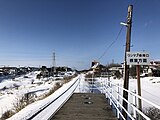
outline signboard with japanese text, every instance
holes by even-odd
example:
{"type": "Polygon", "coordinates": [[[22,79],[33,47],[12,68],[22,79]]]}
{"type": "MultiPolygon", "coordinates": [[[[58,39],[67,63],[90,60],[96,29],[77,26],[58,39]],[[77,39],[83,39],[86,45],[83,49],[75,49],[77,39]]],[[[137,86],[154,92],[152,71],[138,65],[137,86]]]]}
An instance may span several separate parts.
{"type": "Polygon", "coordinates": [[[127,65],[149,65],[150,64],[150,60],[149,57],[150,57],[149,53],[145,52],[127,52],[126,55],[127,65]]]}

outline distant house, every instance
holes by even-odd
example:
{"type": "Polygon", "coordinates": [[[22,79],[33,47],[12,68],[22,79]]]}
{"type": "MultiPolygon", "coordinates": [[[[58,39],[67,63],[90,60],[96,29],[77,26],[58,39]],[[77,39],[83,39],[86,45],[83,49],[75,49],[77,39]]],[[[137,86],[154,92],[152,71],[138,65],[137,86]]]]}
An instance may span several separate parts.
{"type": "Polygon", "coordinates": [[[97,61],[93,61],[91,64],[91,70],[93,71],[94,75],[99,76],[103,73],[104,73],[108,70],[106,70],[106,66],[104,66],[98,62],[97,61]]]}
{"type": "Polygon", "coordinates": [[[153,61],[150,61],[150,65],[146,66],[143,67],[143,72],[141,76],[151,76],[160,77],[160,61],[158,60],[159,61],[155,60],[151,60],[153,61]]]}
{"type": "Polygon", "coordinates": [[[91,64],[91,68],[93,72],[99,72],[99,67],[100,63],[96,61],[93,61],[91,64]]]}
{"type": "Polygon", "coordinates": [[[157,61],[154,60],[150,62],[150,66],[159,66],[160,68],[160,61],[159,60],[157,61]]]}
{"type": "Polygon", "coordinates": [[[148,76],[151,76],[160,77],[160,61],[159,60],[155,61],[157,60],[153,60],[152,62],[151,60],[148,70],[148,76]]]}
{"type": "Polygon", "coordinates": [[[119,72],[122,76],[123,74],[124,69],[121,65],[121,67],[113,67],[109,68],[109,72],[110,71],[112,76],[115,76],[116,72],[119,72]]]}
{"type": "Polygon", "coordinates": [[[12,75],[16,73],[16,67],[3,67],[1,68],[0,69],[0,74],[1,72],[0,76],[3,76],[12,75]]]}
{"type": "Polygon", "coordinates": [[[16,74],[17,69],[16,68],[12,68],[9,70],[9,74],[14,75],[12,74],[16,74]]]}
{"type": "Polygon", "coordinates": [[[44,77],[48,77],[49,75],[49,71],[48,71],[46,66],[42,66],[41,71],[41,75],[44,77]]]}

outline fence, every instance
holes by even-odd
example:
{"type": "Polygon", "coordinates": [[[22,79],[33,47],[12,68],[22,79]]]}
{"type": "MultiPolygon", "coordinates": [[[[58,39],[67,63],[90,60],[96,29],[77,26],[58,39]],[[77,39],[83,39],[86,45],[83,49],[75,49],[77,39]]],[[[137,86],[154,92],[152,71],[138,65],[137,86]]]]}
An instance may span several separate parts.
{"type": "MultiPolygon", "coordinates": [[[[107,99],[109,103],[112,107],[116,114],[118,119],[122,120],[126,120],[123,115],[121,110],[125,111],[128,117],[127,118],[127,120],[140,120],[138,119],[152,120],[147,116],[142,112],[142,111],[138,109],[137,102],[138,99],[140,99],[145,102],[156,108],[160,109],[160,106],[159,106],[148,100],[142,97],[137,95],[135,91],[130,91],[125,89],[118,84],[112,83],[114,82],[105,77],[93,78],[95,77],[91,78],[77,77],[69,87],[64,91],[58,96],[51,102],[46,105],[32,116],[28,119],[45,119],[50,119],[64,104],[70,97],[75,91],[76,89],[80,89],[77,91],[81,92],[105,94],[107,99]],[[127,100],[124,97],[123,99],[122,91],[127,91],[131,99],[127,100]],[[122,104],[122,101],[125,101],[128,105],[128,110],[125,109],[122,104]],[[52,113],[49,113],[47,112],[51,110],[52,108],[52,113]],[[53,112],[53,108],[55,108],[54,110],[53,112]],[[57,106],[56,108],[54,107],[57,106]]],[[[60,88],[59,91],[61,90],[60,88]]]]}
{"type": "Polygon", "coordinates": [[[63,88],[58,89],[55,93],[53,93],[55,97],[54,98],[52,101],[48,102],[48,104],[46,104],[41,108],[39,108],[39,110],[31,115],[28,119],[27,117],[27,120],[47,120],[51,119],[56,112],[61,108],[72,95],[77,87],[78,87],[80,81],[79,76],[77,77],[73,80],[65,85],[67,85],[67,87],[65,89],[63,88]]]}
{"type": "Polygon", "coordinates": [[[117,117],[117,118],[121,119],[126,120],[122,114],[122,110],[125,111],[128,116],[127,119],[130,120],[130,119],[132,120],[143,119],[148,120],[152,120],[147,116],[142,112],[142,111],[138,109],[137,102],[138,99],[141,99],[143,103],[144,102],[145,102],[156,108],[160,109],[160,106],[159,106],[148,100],[138,95],[137,95],[135,91],[130,91],[125,89],[118,84],[113,83],[112,81],[108,80],[108,78],[99,78],[99,80],[101,84],[102,88],[101,86],[101,92],[105,94],[107,99],[108,99],[109,102],[112,107],[113,109],[114,107],[117,117]],[[122,91],[124,91],[128,92],[128,93],[130,97],[129,101],[128,99],[127,101],[124,97],[123,99],[122,91]],[[128,108],[130,108],[127,110],[123,107],[122,102],[123,101],[124,101],[128,104],[128,108]]]}

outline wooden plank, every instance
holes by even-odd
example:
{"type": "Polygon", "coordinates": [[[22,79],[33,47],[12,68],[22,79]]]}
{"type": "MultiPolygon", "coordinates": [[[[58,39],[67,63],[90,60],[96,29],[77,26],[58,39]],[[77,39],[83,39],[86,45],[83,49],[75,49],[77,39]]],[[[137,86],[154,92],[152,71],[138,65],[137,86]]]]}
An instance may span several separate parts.
{"type": "Polygon", "coordinates": [[[110,105],[107,104],[105,97],[106,96],[102,94],[84,93],[76,93],[72,95],[72,96],[67,102],[54,116],[51,120],[117,120],[117,119],[111,109],[110,105]]]}

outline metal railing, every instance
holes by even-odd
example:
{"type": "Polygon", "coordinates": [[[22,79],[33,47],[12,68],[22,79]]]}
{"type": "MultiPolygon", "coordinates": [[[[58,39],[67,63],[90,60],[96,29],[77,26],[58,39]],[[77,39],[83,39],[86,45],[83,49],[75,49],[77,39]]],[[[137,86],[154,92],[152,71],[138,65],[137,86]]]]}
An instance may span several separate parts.
{"type": "Polygon", "coordinates": [[[99,79],[95,78],[85,78],[85,84],[83,84],[83,90],[84,88],[83,92],[84,91],[87,93],[102,93],[103,88],[102,87],[102,83],[100,83],[99,79]]]}
{"type": "Polygon", "coordinates": [[[36,112],[33,114],[28,118],[26,119],[29,120],[50,120],[54,115],[67,101],[72,95],[77,87],[78,87],[80,80],[78,75],[75,80],[71,81],[73,83],[67,86],[65,90],[61,90],[61,88],[57,90],[58,95],[55,94],[55,98],[50,102],[46,104],[36,112]]]}
{"type": "Polygon", "coordinates": [[[130,119],[132,120],[143,119],[148,120],[152,120],[140,110],[139,110],[136,102],[139,98],[140,99],[144,102],[145,102],[150,105],[156,108],[160,109],[160,106],[159,106],[148,100],[136,94],[136,93],[125,89],[118,84],[116,84],[106,78],[100,78],[101,83],[100,81],[102,88],[101,86],[102,90],[101,90],[106,96],[106,97],[109,101],[110,105],[114,108],[115,108],[117,116],[117,118],[125,120],[127,119],[130,120],[130,119]],[[127,94],[129,94],[132,101],[126,100],[124,97],[123,99],[122,91],[125,91],[129,93],[127,94]],[[122,101],[124,101],[128,104],[128,108],[131,108],[127,110],[122,106],[122,101]],[[127,118],[124,118],[123,113],[122,115],[122,110],[126,112],[127,116],[127,118]]]}
{"type": "Polygon", "coordinates": [[[118,84],[116,84],[109,80],[105,77],[93,78],[85,78],[80,76],[75,80],[64,90],[59,89],[59,91],[62,93],[57,96],[50,102],[40,109],[35,113],[31,114],[33,115],[29,117],[28,120],[31,119],[35,120],[39,119],[44,120],[52,118],[57,111],[61,108],[72,95],[75,91],[77,89],[84,89],[78,92],[95,93],[105,94],[106,98],[111,106],[112,106],[113,110],[116,114],[118,119],[123,120],[140,120],[138,119],[152,120],[140,110],[138,108],[137,103],[137,99],[140,99],[145,102],[156,108],[160,109],[160,106],[159,106],[148,100],[142,97],[137,95],[136,93],[125,89],[118,84]],[[131,99],[132,100],[125,100],[127,99],[123,98],[122,91],[124,91],[128,92],[131,99]],[[122,101],[125,101],[128,105],[128,110],[125,109],[122,104],[122,101]],[[124,117],[122,113],[122,110],[126,112],[127,116],[127,118],[124,117]],[[42,117],[41,116],[45,114],[47,115],[42,117]],[[50,111],[53,113],[48,113],[48,111],[50,111]],[[83,85],[82,83],[83,81],[83,85]],[[54,111],[53,109],[54,107],[54,111]],[[51,110],[52,108],[52,112],[51,110]]]}

